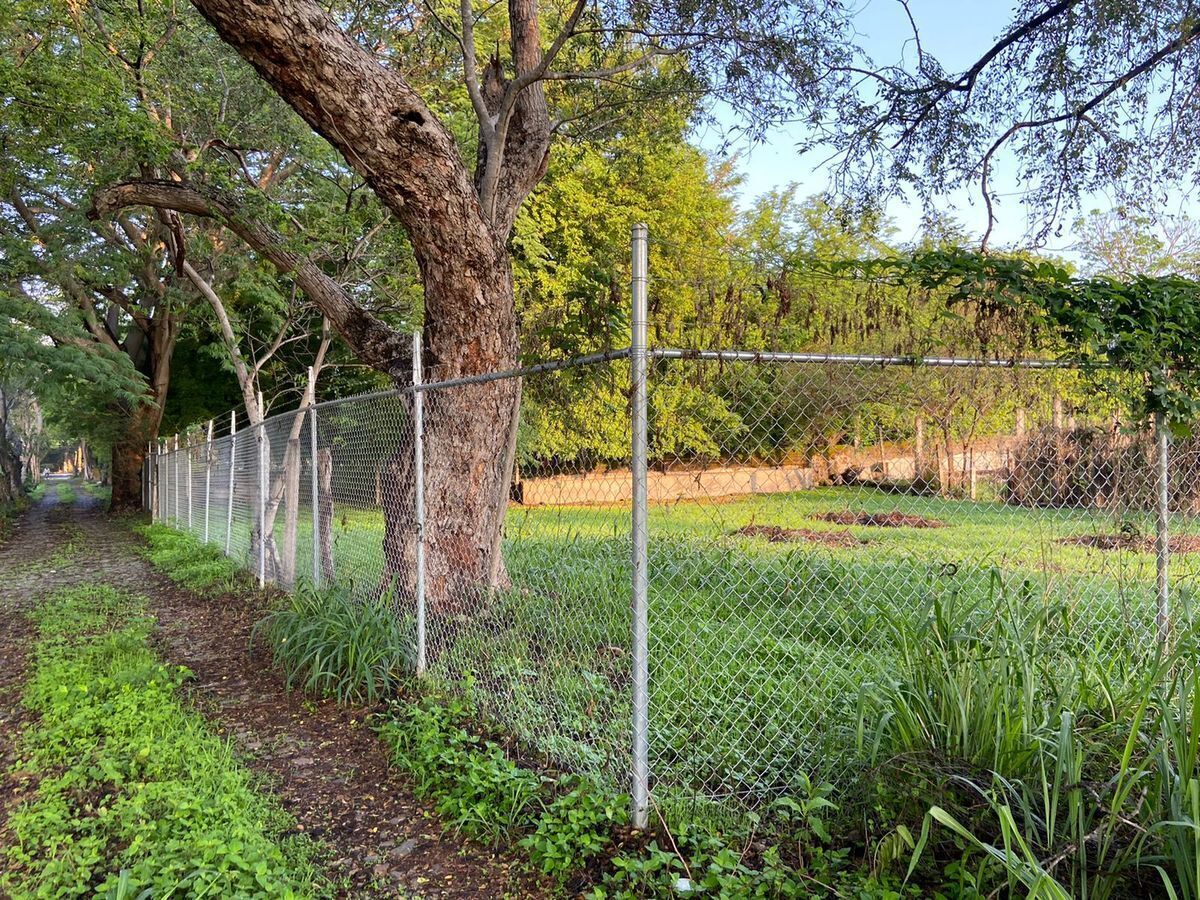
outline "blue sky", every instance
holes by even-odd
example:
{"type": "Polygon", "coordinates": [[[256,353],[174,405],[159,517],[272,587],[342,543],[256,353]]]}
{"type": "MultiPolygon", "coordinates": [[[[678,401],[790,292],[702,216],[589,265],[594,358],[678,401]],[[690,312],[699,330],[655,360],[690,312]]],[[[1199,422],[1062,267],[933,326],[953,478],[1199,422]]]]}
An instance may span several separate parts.
{"type": "MultiPolygon", "coordinates": [[[[923,46],[953,72],[972,64],[993,42],[1013,16],[1010,4],[996,0],[911,0],[910,7],[921,33],[923,46]]],[[[828,172],[816,168],[819,154],[801,158],[795,147],[803,132],[803,126],[775,129],[762,144],[735,144],[732,149],[739,152],[738,168],[744,179],[740,194],[743,202],[768,191],[798,181],[801,195],[816,193],[828,187],[828,172]]],[[[912,31],[897,0],[863,0],[855,20],[865,49],[878,63],[897,62],[912,31]]],[[[994,185],[1002,196],[992,245],[1027,245],[1028,219],[1016,195],[1021,189],[1011,157],[997,162],[994,185]]],[[[981,234],[987,220],[976,189],[967,188],[944,199],[940,207],[952,212],[971,234],[981,234]]],[[[920,206],[895,203],[887,209],[904,241],[917,233],[921,214],[920,206]]],[[[716,152],[724,139],[719,128],[711,128],[696,135],[702,147],[716,152]]],[[[1053,239],[1046,249],[1071,257],[1072,238],[1068,227],[1062,237],[1053,239]]],[[[1105,196],[1091,196],[1084,199],[1084,209],[1107,208],[1111,205],[1105,196]]],[[[731,113],[718,111],[718,118],[732,120],[731,113]]]]}

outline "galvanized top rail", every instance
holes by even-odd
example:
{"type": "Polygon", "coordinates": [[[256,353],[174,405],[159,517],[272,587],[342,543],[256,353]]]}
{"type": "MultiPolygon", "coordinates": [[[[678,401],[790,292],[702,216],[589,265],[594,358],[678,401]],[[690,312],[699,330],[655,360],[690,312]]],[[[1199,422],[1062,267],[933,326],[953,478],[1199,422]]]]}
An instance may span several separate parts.
{"type": "Polygon", "coordinates": [[[800,363],[899,366],[922,366],[956,368],[1001,368],[1052,369],[1073,368],[1079,364],[1070,361],[1049,359],[1001,359],[958,357],[887,356],[877,355],[829,354],[771,351],[733,350],[696,350],[672,348],[651,348],[648,352],[653,358],[666,359],[728,361],[766,363],[800,363]]]}

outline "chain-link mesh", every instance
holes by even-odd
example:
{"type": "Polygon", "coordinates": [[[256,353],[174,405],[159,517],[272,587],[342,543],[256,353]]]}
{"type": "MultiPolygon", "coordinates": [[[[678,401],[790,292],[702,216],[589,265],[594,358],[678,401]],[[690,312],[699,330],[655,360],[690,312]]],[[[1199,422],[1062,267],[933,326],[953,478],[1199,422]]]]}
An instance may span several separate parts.
{"type": "MultiPolygon", "coordinates": [[[[988,617],[1010,605],[1052,608],[1065,640],[1151,648],[1156,628],[1155,498],[1158,481],[1154,434],[1148,423],[1122,422],[1117,404],[1100,398],[1075,371],[1005,368],[658,360],[650,387],[652,473],[650,477],[651,764],[660,803],[735,800],[752,804],[788,792],[802,775],[837,779],[851,773],[855,760],[855,702],[863,685],[895,674],[893,630],[933,614],[938,604],[955,603],[988,617]]],[[[1174,448],[1170,494],[1173,604],[1185,615],[1200,536],[1192,515],[1200,509],[1200,483],[1193,479],[1197,448],[1191,441],[1174,448]]]]}
{"type": "MultiPolygon", "coordinates": [[[[653,352],[648,386],[649,758],[653,798],[673,811],[754,806],[793,789],[800,776],[846,779],[855,767],[855,704],[864,685],[894,674],[893,631],[952,601],[987,617],[1006,605],[1048,609],[1064,640],[1148,651],[1156,634],[1156,509],[1160,484],[1153,427],[1122,418],[1123,407],[1073,369],[680,358],[653,352]]],[[[326,403],[209,440],[203,433],[180,436],[181,450],[154,456],[156,516],[209,541],[268,582],[287,588],[306,583],[392,603],[416,648],[418,603],[425,599],[424,680],[466,697],[480,713],[562,767],[594,773],[622,790],[630,784],[632,732],[630,368],[624,358],[514,378],[404,390],[326,403]],[[416,470],[415,398],[424,403],[423,467],[416,470]],[[519,401],[519,429],[507,427],[519,401]],[[417,582],[418,546],[426,578],[417,582]]],[[[1187,617],[1200,548],[1200,441],[1187,439],[1171,447],[1168,489],[1171,617],[1187,617]]]]}

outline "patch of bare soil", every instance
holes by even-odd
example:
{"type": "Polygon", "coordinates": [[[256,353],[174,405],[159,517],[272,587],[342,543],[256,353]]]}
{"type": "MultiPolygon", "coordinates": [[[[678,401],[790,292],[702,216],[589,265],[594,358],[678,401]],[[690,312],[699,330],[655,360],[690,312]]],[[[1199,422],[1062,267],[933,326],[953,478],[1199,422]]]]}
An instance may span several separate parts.
{"type": "Polygon", "coordinates": [[[863,542],[848,531],[821,531],[801,528],[795,529],[772,525],[760,525],[750,524],[731,533],[738,536],[765,538],[770,543],[800,543],[804,542],[817,543],[833,547],[848,548],[861,545],[863,542]]]}
{"type": "Polygon", "coordinates": [[[948,527],[944,521],[893,511],[885,513],[872,513],[843,510],[815,515],[813,518],[838,525],[889,528],[937,528],[948,527]]]}
{"type": "MultiPolygon", "coordinates": [[[[83,497],[73,510],[46,508],[17,527],[9,546],[0,549],[0,585],[10,550],[41,540],[42,576],[21,579],[11,602],[21,606],[64,584],[104,582],[147,597],[160,626],[156,638],[158,653],[170,664],[187,666],[196,676],[189,684],[190,699],[218,732],[231,738],[249,767],[260,774],[297,821],[297,829],[323,842],[330,850],[329,874],[345,897],[415,897],[430,898],[543,897],[550,893],[543,883],[521,872],[517,857],[481,846],[446,831],[430,806],[416,800],[401,771],[391,769],[387,751],[370,726],[373,709],[343,707],[286,690],[265,653],[251,649],[250,629],[262,611],[256,598],[202,598],[175,585],[137,554],[137,539],[124,523],[109,518],[83,497]],[[61,545],[69,539],[72,563],[65,565],[61,545]]],[[[6,680],[14,679],[7,634],[19,617],[5,616],[0,631],[0,717],[7,716],[6,680]]],[[[0,718],[0,747],[6,747],[13,731],[7,719],[0,718]]]]}
{"type": "MultiPolygon", "coordinates": [[[[1156,553],[1155,537],[1121,533],[1118,534],[1098,534],[1078,535],[1061,538],[1056,542],[1061,544],[1086,547],[1106,551],[1124,550],[1142,553],[1156,553]]],[[[1169,538],[1168,545],[1171,553],[1184,554],[1200,552],[1200,535],[1177,535],[1169,538]]]]}

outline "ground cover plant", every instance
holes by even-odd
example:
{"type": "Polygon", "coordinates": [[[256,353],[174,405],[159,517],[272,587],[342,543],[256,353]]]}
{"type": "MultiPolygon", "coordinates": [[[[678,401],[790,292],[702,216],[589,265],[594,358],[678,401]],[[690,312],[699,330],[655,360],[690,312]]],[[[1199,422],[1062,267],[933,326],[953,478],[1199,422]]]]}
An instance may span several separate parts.
{"type": "Polygon", "coordinates": [[[145,539],[147,544],[145,553],[150,562],[159,567],[175,582],[191,590],[212,595],[228,592],[246,578],[235,561],[225,556],[217,546],[204,543],[193,535],[163,525],[151,524],[134,527],[135,531],[145,539]]]}
{"type": "MultiPolygon", "coordinates": [[[[1043,896],[1195,896],[1190,886],[1200,808],[1191,801],[1196,757],[1194,670],[1180,666],[1197,652],[1189,630],[1181,624],[1175,655],[1158,660],[1151,640],[1096,615],[1120,609],[1119,597],[1145,589],[1144,577],[1070,583],[1062,571],[1094,565],[1087,549],[1053,542],[1059,579],[1048,589],[1028,560],[1029,511],[926,499],[922,509],[947,523],[937,531],[965,550],[1015,566],[961,565],[953,577],[930,579],[927,536],[890,527],[860,539],[898,543],[874,563],[878,576],[899,577],[890,603],[874,603],[855,628],[872,630],[859,671],[826,671],[823,686],[839,705],[826,745],[813,745],[814,760],[836,755],[842,777],[814,779],[790,757],[777,758],[775,799],[674,793],[683,767],[707,753],[729,768],[746,763],[727,754],[743,745],[679,725],[687,714],[713,721],[715,691],[696,690],[695,659],[679,656],[679,671],[653,687],[664,721],[651,736],[678,756],[663,755],[654,795],[661,816],[651,833],[629,840],[620,766],[626,731],[625,662],[595,653],[627,627],[608,595],[622,596],[627,570],[594,563],[614,556],[621,538],[563,541],[558,524],[621,515],[620,509],[521,510],[525,534],[509,533],[515,590],[497,596],[480,626],[441,645],[425,687],[448,687],[450,695],[412,696],[389,712],[381,731],[401,764],[451,825],[480,840],[521,844],[533,863],[566,886],[586,886],[593,897],[649,897],[688,892],[718,896],[980,897],[1009,892],[1043,896]],[[584,636],[572,654],[557,646],[554,617],[568,589],[584,597],[562,635],[584,636]],[[557,571],[556,598],[536,577],[557,571]]],[[[704,594],[727,589],[731,572],[757,591],[759,610],[787,602],[792,622],[821,597],[796,591],[797,572],[826,571],[825,591],[867,571],[850,548],[794,548],[713,527],[706,542],[662,541],[656,563],[692,591],[674,612],[682,623],[727,614],[704,594]]],[[[411,623],[364,604],[342,594],[334,603],[303,591],[281,607],[290,626],[274,632],[275,652],[292,627],[310,626],[315,637],[296,659],[323,657],[326,640],[411,648],[411,623]]],[[[823,698],[794,675],[803,658],[769,653],[761,636],[754,655],[717,657],[710,679],[753,678],[761,700],[737,711],[742,721],[793,731],[823,698]],[[779,690],[792,694],[780,709],[779,690]]],[[[832,503],[885,512],[894,501],[860,489],[829,489],[791,518],[781,497],[772,517],[809,528],[832,503]]],[[[334,694],[348,674],[339,661],[312,684],[312,689],[334,694]]],[[[1067,512],[1053,534],[1096,526],[1093,518],[1067,512]]],[[[1146,562],[1125,548],[1122,565],[1143,573],[1146,562]]],[[[780,617],[764,627],[782,643],[780,617]]],[[[809,609],[812,631],[824,626],[809,609]]],[[[856,588],[880,590],[874,578],[856,588]]],[[[355,520],[343,514],[343,535],[355,520]]]]}
{"type": "Polygon", "coordinates": [[[83,489],[89,496],[102,503],[108,503],[111,499],[112,490],[111,485],[106,485],[91,481],[87,481],[82,484],[83,489]]]}
{"type": "Polygon", "coordinates": [[[280,838],[291,825],[286,814],[260,791],[225,742],[213,734],[200,716],[184,707],[178,692],[189,673],[162,665],[148,645],[152,624],[142,601],[104,586],[85,586],[59,592],[43,602],[34,613],[38,633],[24,704],[37,715],[20,740],[20,767],[37,778],[36,790],[10,816],[9,827],[16,839],[8,851],[0,891],[11,897],[73,897],[200,896],[301,897],[321,891],[322,881],[308,840],[280,838]]]}
{"type": "Polygon", "coordinates": [[[55,485],[56,496],[59,503],[69,505],[74,503],[76,498],[76,493],[73,485],[69,482],[60,482],[55,485]]]}
{"type": "Polygon", "coordinates": [[[629,829],[629,797],[611,793],[593,779],[575,774],[550,774],[516,763],[507,747],[472,731],[472,714],[460,699],[425,695],[393,704],[381,728],[381,737],[391,746],[396,764],[412,776],[418,795],[430,798],[448,826],[487,842],[515,841],[533,864],[573,895],[627,900],[691,894],[726,897],[784,898],[854,896],[867,900],[901,897],[902,879],[887,873],[881,877],[861,866],[848,848],[835,849],[824,819],[837,807],[827,798],[832,786],[807,783],[808,791],[773,809],[764,837],[751,827],[723,834],[693,826],[671,831],[656,824],[651,834],[629,829]]]}

